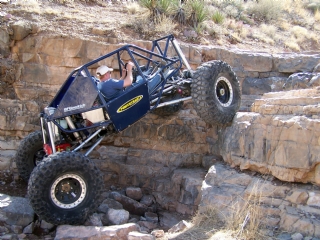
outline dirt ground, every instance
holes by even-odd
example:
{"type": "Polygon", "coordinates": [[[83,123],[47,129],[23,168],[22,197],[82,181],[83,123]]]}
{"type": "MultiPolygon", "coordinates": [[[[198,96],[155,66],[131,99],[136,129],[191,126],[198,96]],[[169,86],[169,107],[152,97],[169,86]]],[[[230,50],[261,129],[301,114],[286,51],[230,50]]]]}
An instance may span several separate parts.
{"type": "Polygon", "coordinates": [[[21,179],[16,180],[10,172],[4,171],[5,172],[0,172],[0,194],[5,194],[11,196],[22,197],[26,197],[27,193],[27,183],[25,182],[21,179]]]}
{"type": "MultiPolygon", "coordinates": [[[[36,0],[11,0],[10,4],[0,4],[1,25],[6,25],[11,22],[20,20],[27,21],[37,26],[38,31],[36,35],[56,35],[66,37],[71,37],[100,42],[105,42],[107,37],[116,37],[119,43],[130,43],[134,40],[152,40],[172,33],[180,42],[184,42],[190,44],[199,44],[209,46],[218,46],[223,47],[274,53],[283,52],[290,52],[293,51],[277,43],[271,44],[252,38],[244,38],[239,41],[232,38],[230,34],[222,34],[218,38],[211,35],[205,31],[200,35],[193,37],[185,33],[193,29],[189,26],[176,24],[174,28],[167,23],[162,32],[147,33],[140,30],[150,28],[150,22],[146,22],[148,14],[148,10],[140,7],[131,7],[134,1],[99,1],[99,3],[93,3],[89,1],[78,0],[62,1],[65,4],[59,4],[58,1],[48,0],[44,1],[36,0]],[[169,29],[172,29],[169,33],[169,29]]],[[[303,51],[319,51],[319,44],[309,43],[305,43],[303,51]]],[[[244,23],[243,27],[250,31],[256,31],[259,27],[259,23],[249,25],[244,23]]],[[[218,26],[212,25],[213,30],[218,26]]]]}

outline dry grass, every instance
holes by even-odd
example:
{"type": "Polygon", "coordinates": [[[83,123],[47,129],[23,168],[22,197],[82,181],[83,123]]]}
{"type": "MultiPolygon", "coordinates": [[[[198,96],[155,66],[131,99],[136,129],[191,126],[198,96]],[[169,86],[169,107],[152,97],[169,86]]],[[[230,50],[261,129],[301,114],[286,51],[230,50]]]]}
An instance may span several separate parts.
{"type": "Polygon", "coordinates": [[[271,38],[274,38],[277,32],[277,27],[273,25],[265,24],[261,24],[261,31],[265,34],[271,38]]]}
{"type": "Polygon", "coordinates": [[[266,21],[277,20],[281,14],[281,13],[284,9],[284,1],[282,0],[261,0],[257,3],[255,2],[251,4],[248,8],[248,12],[253,15],[257,18],[261,20],[266,21]]]}
{"type": "Polygon", "coordinates": [[[164,15],[161,15],[157,17],[155,25],[155,32],[156,32],[161,35],[167,35],[174,32],[177,25],[172,19],[164,15]]]}
{"type": "Polygon", "coordinates": [[[318,10],[317,10],[314,15],[314,18],[316,22],[320,22],[320,11],[318,10]]]}
{"type": "Polygon", "coordinates": [[[15,10],[20,11],[32,12],[37,14],[41,14],[41,9],[37,0],[30,0],[28,1],[17,1],[16,5],[17,5],[18,8],[15,10]]]}
{"type": "Polygon", "coordinates": [[[242,39],[246,39],[249,35],[250,33],[251,35],[250,29],[245,27],[243,28],[242,28],[240,33],[239,34],[240,38],[242,39]]]}
{"type": "Polygon", "coordinates": [[[291,38],[284,42],[284,45],[288,48],[294,51],[298,52],[300,51],[300,47],[296,40],[297,39],[291,38]]]}
{"type": "Polygon", "coordinates": [[[208,206],[197,213],[192,219],[188,227],[182,231],[177,233],[166,233],[165,237],[158,240],[166,240],[170,239],[181,240],[179,239],[188,240],[236,240],[241,239],[246,240],[252,240],[267,239],[261,235],[261,230],[264,226],[262,225],[264,218],[262,214],[261,206],[263,197],[261,193],[261,182],[257,181],[253,186],[250,193],[248,193],[244,198],[239,196],[233,203],[228,206],[228,214],[226,211],[222,212],[215,208],[208,206]]]}
{"type": "Polygon", "coordinates": [[[308,34],[308,30],[306,28],[298,26],[294,26],[291,30],[292,33],[295,38],[300,39],[298,38],[302,39],[302,40],[306,38],[308,34]]]}
{"type": "Polygon", "coordinates": [[[289,22],[285,21],[281,21],[279,25],[280,30],[283,31],[289,31],[291,27],[291,24],[289,22]]]}
{"type": "Polygon", "coordinates": [[[43,12],[42,14],[47,14],[51,15],[49,14],[56,15],[57,15],[57,16],[61,14],[61,11],[57,10],[59,9],[50,8],[52,7],[47,7],[43,12]]]}
{"type": "Polygon", "coordinates": [[[216,209],[208,207],[200,213],[198,212],[193,218],[188,228],[181,232],[175,233],[167,233],[164,238],[158,240],[177,239],[191,240],[220,239],[228,239],[220,236],[229,237],[229,239],[234,239],[229,232],[222,230],[224,227],[224,223],[221,219],[221,217],[218,213],[216,209]],[[218,236],[221,238],[216,238],[218,236]]]}
{"type": "Polygon", "coordinates": [[[262,214],[260,210],[261,200],[262,197],[259,188],[259,181],[253,187],[249,195],[246,199],[241,199],[237,202],[235,202],[231,208],[231,216],[227,219],[227,223],[226,225],[228,230],[233,232],[233,235],[238,239],[259,239],[259,230],[262,226],[262,214]]]}
{"type": "Polygon", "coordinates": [[[133,3],[128,3],[130,4],[126,5],[127,10],[129,14],[135,14],[140,12],[141,10],[141,9],[140,5],[136,2],[131,2],[133,3]]]}

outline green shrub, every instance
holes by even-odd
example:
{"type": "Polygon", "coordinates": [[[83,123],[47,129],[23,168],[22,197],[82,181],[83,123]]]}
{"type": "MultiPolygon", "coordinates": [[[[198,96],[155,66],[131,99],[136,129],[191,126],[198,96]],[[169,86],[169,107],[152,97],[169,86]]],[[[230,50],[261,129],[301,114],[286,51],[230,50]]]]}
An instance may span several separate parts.
{"type": "Polygon", "coordinates": [[[199,0],[195,0],[191,1],[186,2],[186,6],[189,12],[189,21],[192,26],[196,28],[197,26],[206,20],[208,16],[208,12],[207,7],[204,2],[205,1],[199,0]]]}
{"type": "Polygon", "coordinates": [[[156,21],[157,18],[159,18],[159,16],[165,14],[163,15],[169,16],[173,14],[174,14],[175,10],[179,4],[180,1],[178,0],[140,0],[139,2],[142,7],[148,8],[152,15],[153,21],[156,21]]]}
{"type": "Polygon", "coordinates": [[[157,3],[156,5],[156,0],[139,0],[139,4],[144,7],[150,10],[151,12],[155,7],[156,9],[157,3]]]}
{"type": "Polygon", "coordinates": [[[317,13],[315,12],[320,10],[320,0],[309,0],[307,4],[306,2],[306,7],[307,9],[312,11],[313,13],[317,13]]]}
{"type": "Polygon", "coordinates": [[[212,16],[211,18],[216,24],[220,24],[223,23],[223,22],[225,18],[222,12],[218,11],[215,11],[212,16]]]}

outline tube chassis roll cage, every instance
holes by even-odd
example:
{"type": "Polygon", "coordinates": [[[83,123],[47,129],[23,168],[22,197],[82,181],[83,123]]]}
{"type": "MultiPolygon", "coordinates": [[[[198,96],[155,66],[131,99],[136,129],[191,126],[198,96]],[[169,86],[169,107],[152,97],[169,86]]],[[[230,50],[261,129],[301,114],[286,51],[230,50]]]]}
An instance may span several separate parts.
{"type": "MultiPolygon", "coordinates": [[[[188,71],[191,77],[191,69],[186,59],[173,35],[169,35],[153,41],[151,50],[144,49],[135,45],[128,44],[83,65],[73,70],[52,101],[41,114],[40,117],[44,145],[49,144],[54,154],[56,150],[57,137],[59,142],[65,142],[67,135],[73,135],[76,140],[76,144],[71,145],[71,151],[78,151],[84,148],[90,142],[94,139],[95,143],[92,144],[85,154],[86,156],[90,154],[95,147],[102,141],[105,136],[118,132],[128,127],[136,121],[143,117],[146,113],[158,107],[163,93],[169,91],[173,88],[165,87],[168,80],[181,70],[183,64],[188,71]],[[107,59],[111,58],[118,63],[118,68],[121,74],[125,64],[121,58],[123,53],[127,53],[130,59],[135,64],[136,72],[142,79],[142,83],[140,89],[146,89],[150,80],[154,75],[144,70],[149,70],[151,66],[156,65],[157,69],[156,73],[161,75],[161,82],[156,88],[148,92],[148,97],[144,91],[144,97],[148,103],[139,108],[146,109],[135,117],[134,121],[128,123],[120,124],[120,127],[114,128],[115,122],[109,117],[109,113],[111,102],[107,101],[102,94],[98,90],[93,77],[90,71],[98,66],[97,62],[102,62],[107,59]],[[105,118],[101,121],[97,121],[87,126],[76,126],[71,117],[87,112],[91,112],[97,110],[102,110],[105,118]],[[68,105],[73,107],[62,107],[67,102],[74,102],[74,105],[68,105]],[[164,69],[172,69],[168,74],[164,74],[164,69]],[[90,131],[84,138],[80,133],[90,131]],[[144,68],[140,67],[139,61],[144,63],[144,68]],[[169,56],[169,52],[174,54],[174,56],[169,56]],[[93,104],[98,101],[101,104],[93,104]],[[74,100],[75,96],[80,99],[74,100]],[[66,123],[62,127],[62,122],[66,123]]],[[[170,102],[162,103],[163,106],[192,98],[188,97],[170,102]]]]}

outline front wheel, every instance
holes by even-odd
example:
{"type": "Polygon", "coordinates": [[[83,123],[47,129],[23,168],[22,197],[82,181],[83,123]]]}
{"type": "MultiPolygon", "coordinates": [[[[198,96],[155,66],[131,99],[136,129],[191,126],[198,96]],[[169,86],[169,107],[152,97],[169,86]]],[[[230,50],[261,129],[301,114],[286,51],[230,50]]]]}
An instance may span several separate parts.
{"type": "Polygon", "coordinates": [[[38,216],[42,219],[53,224],[59,225],[64,224],[82,224],[97,208],[101,202],[101,196],[103,189],[103,182],[102,175],[99,170],[91,160],[80,153],[70,152],[60,152],[49,156],[35,168],[30,177],[28,185],[28,193],[31,205],[38,216]]]}
{"type": "Polygon", "coordinates": [[[199,66],[193,74],[193,79],[191,93],[195,109],[198,114],[205,122],[209,124],[226,125],[230,123],[240,107],[241,99],[240,84],[235,74],[229,65],[222,61],[210,61],[199,66]]]}

